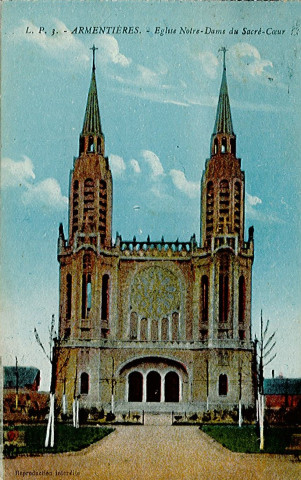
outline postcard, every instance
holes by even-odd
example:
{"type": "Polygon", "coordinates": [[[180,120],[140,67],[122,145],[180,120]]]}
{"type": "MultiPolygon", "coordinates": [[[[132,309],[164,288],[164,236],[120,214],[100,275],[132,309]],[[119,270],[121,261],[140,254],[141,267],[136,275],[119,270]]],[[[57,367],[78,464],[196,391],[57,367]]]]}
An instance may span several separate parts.
{"type": "Polygon", "coordinates": [[[1,93],[2,299],[3,425],[3,473],[5,479],[63,477],[117,479],[273,478],[275,470],[282,479],[297,479],[298,465],[293,457],[300,454],[300,283],[300,63],[301,7],[299,2],[82,1],[72,0],[66,2],[13,0],[2,2],[1,57],[2,76],[1,93]]]}

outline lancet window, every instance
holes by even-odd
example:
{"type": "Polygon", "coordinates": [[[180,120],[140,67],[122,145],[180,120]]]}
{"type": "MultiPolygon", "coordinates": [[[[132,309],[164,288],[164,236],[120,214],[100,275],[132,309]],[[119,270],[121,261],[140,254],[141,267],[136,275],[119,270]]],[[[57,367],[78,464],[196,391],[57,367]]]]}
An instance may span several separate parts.
{"type": "Polygon", "coordinates": [[[104,274],[102,278],[102,299],[101,312],[101,316],[102,320],[108,320],[109,318],[109,304],[110,300],[109,285],[109,276],[108,274],[104,274]]]}
{"type": "Polygon", "coordinates": [[[225,323],[228,321],[229,309],[229,260],[225,254],[221,259],[220,263],[219,278],[219,320],[221,323],[225,323]]]}
{"type": "Polygon", "coordinates": [[[208,316],[209,290],[209,281],[207,276],[203,274],[201,281],[201,319],[202,323],[207,323],[208,321],[208,316]]]}
{"type": "Polygon", "coordinates": [[[138,330],[137,332],[138,322],[138,316],[136,312],[131,312],[130,319],[130,339],[132,340],[136,340],[137,338],[138,330]]]}
{"type": "Polygon", "coordinates": [[[82,277],[82,318],[85,319],[89,317],[89,313],[91,309],[92,305],[92,287],[91,274],[87,274],[85,272],[82,277]]]}
{"type": "Polygon", "coordinates": [[[104,238],[106,230],[106,219],[107,199],[107,190],[106,183],[104,180],[100,180],[99,187],[99,231],[102,237],[104,238]]]}
{"type": "Polygon", "coordinates": [[[229,217],[230,205],[230,198],[229,183],[227,180],[223,180],[220,182],[219,201],[219,232],[224,234],[229,233],[230,225],[229,217]]]}
{"type": "Polygon", "coordinates": [[[226,396],[228,393],[228,378],[226,374],[221,374],[219,377],[219,387],[218,385],[219,396],[226,396]]]}
{"type": "Polygon", "coordinates": [[[169,340],[169,323],[168,318],[164,317],[161,322],[161,339],[162,341],[166,341],[169,340]]]}
{"type": "Polygon", "coordinates": [[[178,312],[173,312],[172,317],[172,341],[178,341],[179,339],[179,316],[178,312]]]}
{"type": "Polygon", "coordinates": [[[237,181],[234,186],[234,224],[235,232],[238,233],[240,232],[240,226],[241,220],[240,222],[241,214],[241,184],[237,181]]]}
{"type": "Polygon", "coordinates": [[[214,206],[214,191],[213,182],[211,181],[207,184],[206,205],[206,234],[207,240],[210,238],[213,232],[213,226],[214,206]]]}
{"type": "Polygon", "coordinates": [[[84,226],[87,226],[92,227],[94,224],[94,182],[91,178],[87,178],[84,183],[84,226]]]}
{"type": "Polygon", "coordinates": [[[66,281],[67,299],[66,318],[69,319],[71,318],[72,308],[72,278],[71,274],[67,274],[66,281]]]}
{"type": "Polygon", "coordinates": [[[89,392],[89,377],[88,373],[84,372],[81,374],[80,381],[80,394],[88,394],[89,392]]]}
{"type": "Polygon", "coordinates": [[[73,184],[73,219],[72,230],[73,234],[78,230],[79,218],[79,184],[78,180],[75,180],[73,184]]]}
{"type": "Polygon", "coordinates": [[[239,281],[239,323],[243,323],[245,319],[245,313],[246,293],[245,280],[244,276],[240,276],[239,281]]]}

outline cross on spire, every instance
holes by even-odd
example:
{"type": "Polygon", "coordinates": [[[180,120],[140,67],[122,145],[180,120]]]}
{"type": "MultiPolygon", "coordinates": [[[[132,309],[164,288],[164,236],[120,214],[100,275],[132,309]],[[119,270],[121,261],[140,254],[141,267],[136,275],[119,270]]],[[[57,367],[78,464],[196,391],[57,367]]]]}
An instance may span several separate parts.
{"type": "Polygon", "coordinates": [[[226,52],[229,50],[225,47],[221,47],[218,51],[219,53],[220,51],[223,52],[223,69],[226,70],[226,64],[225,60],[226,52]]]}
{"type": "Polygon", "coordinates": [[[93,71],[95,71],[95,51],[99,49],[93,44],[93,47],[89,48],[93,51],[93,71]]]}

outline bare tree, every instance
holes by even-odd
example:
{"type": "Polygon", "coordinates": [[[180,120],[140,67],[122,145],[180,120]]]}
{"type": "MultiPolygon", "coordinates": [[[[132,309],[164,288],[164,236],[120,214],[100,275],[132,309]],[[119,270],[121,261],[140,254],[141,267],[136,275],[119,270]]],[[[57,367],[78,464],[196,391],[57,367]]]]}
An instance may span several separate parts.
{"type": "Polygon", "coordinates": [[[278,353],[272,354],[276,344],[276,342],[274,339],[276,331],[269,335],[268,331],[269,327],[269,321],[268,319],[264,328],[263,321],[262,309],[261,311],[260,334],[260,339],[255,338],[256,349],[257,357],[257,382],[258,390],[257,407],[258,417],[260,436],[260,450],[264,450],[264,422],[265,408],[264,385],[264,367],[266,366],[274,360],[277,354],[278,353]]]}
{"type": "Polygon", "coordinates": [[[53,314],[49,331],[49,355],[46,351],[43,344],[40,339],[39,335],[36,328],[34,328],[34,332],[36,340],[39,345],[49,361],[51,366],[50,396],[50,405],[48,419],[46,434],[45,443],[45,447],[48,447],[50,442],[50,447],[54,447],[54,418],[55,396],[56,372],[56,357],[54,348],[55,344],[56,333],[54,328],[55,326],[55,318],[53,314]]]}

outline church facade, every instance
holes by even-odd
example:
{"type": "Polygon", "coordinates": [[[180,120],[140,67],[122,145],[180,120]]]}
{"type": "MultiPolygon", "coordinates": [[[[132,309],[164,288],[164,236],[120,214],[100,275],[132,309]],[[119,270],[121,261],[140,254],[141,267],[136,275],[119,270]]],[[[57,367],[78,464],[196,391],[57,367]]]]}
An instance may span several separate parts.
{"type": "Polygon", "coordinates": [[[241,169],[241,161],[236,155],[236,137],[233,129],[227,83],[225,58],[214,129],[211,140],[211,153],[206,162],[201,182],[201,233],[199,245],[194,236],[186,241],[150,241],[125,240],[119,235],[112,243],[112,176],[108,159],[105,154],[105,141],[100,119],[93,50],[93,68],[83,127],[79,141],[79,154],[74,163],[70,178],[69,231],[67,238],[60,224],[58,244],[58,259],[60,267],[59,337],[56,346],[56,394],[59,402],[64,393],[70,413],[74,397],[80,396],[81,406],[115,412],[141,411],[158,412],[200,412],[210,409],[233,409],[241,402],[245,406],[254,405],[254,344],[251,337],[251,293],[253,253],[253,227],[249,229],[247,241],[244,230],[244,173],[241,169]]]}

